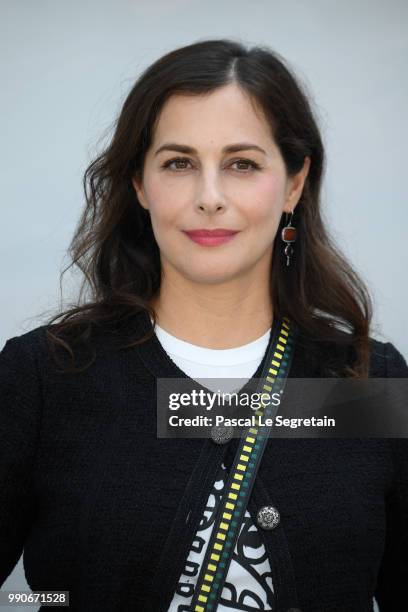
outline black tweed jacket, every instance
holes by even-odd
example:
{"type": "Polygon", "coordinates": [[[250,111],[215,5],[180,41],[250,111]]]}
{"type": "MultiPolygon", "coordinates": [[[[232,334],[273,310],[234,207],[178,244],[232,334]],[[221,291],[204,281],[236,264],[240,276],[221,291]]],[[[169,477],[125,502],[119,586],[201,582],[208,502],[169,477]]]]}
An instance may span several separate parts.
{"type": "MultiPolygon", "coordinates": [[[[92,366],[80,374],[59,374],[45,344],[44,326],[7,340],[0,354],[0,587],[11,573],[23,551],[26,577],[32,591],[69,590],[71,612],[156,612],[167,611],[221,460],[230,468],[239,439],[220,446],[209,439],[158,439],[156,433],[156,377],[185,377],[155,337],[133,349],[101,352],[92,366]]],[[[408,558],[408,439],[269,439],[248,507],[253,516],[262,505],[274,505],[282,517],[274,530],[260,530],[272,568],[279,612],[295,608],[305,612],[372,612],[374,595],[382,612],[407,610],[408,558]]],[[[315,346],[311,340],[299,335],[289,377],[325,377],[327,362],[346,357],[338,345],[315,346]]],[[[393,344],[371,340],[371,377],[408,377],[407,363],[393,344]]],[[[143,333],[151,324],[144,313],[137,317],[136,329],[143,333]]],[[[260,377],[266,357],[253,377],[260,377]]]]}

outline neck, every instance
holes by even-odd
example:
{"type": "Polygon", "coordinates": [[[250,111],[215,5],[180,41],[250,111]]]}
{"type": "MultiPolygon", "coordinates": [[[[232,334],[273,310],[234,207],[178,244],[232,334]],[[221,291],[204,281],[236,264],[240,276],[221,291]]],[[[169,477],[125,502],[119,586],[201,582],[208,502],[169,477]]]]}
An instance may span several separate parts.
{"type": "Polygon", "coordinates": [[[273,313],[269,291],[269,280],[262,282],[257,279],[234,279],[224,284],[196,284],[181,276],[169,278],[164,276],[158,297],[150,302],[157,315],[157,323],[166,331],[180,339],[206,348],[221,349],[235,348],[255,340],[264,334],[271,327],[273,320],[273,313]]]}

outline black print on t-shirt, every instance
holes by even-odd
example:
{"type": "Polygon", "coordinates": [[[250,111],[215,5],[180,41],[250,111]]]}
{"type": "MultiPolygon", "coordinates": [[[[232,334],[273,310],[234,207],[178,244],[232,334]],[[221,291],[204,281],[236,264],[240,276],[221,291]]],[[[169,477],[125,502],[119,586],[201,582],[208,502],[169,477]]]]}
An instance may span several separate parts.
{"type": "MultiPolygon", "coordinates": [[[[258,530],[250,513],[246,510],[217,609],[217,612],[229,612],[234,611],[249,612],[267,611],[272,612],[276,609],[271,568],[267,554],[258,530]]],[[[196,534],[192,543],[186,563],[168,612],[191,612],[190,606],[197,580],[214,524],[216,515],[221,501],[228,473],[223,462],[219,469],[196,534]]]]}

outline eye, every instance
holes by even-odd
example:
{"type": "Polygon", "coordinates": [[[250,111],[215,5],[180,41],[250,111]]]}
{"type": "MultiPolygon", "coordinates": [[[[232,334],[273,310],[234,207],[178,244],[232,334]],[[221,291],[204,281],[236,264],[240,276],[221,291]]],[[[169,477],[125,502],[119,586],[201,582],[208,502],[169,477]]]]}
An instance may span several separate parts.
{"type": "MultiPolygon", "coordinates": [[[[174,169],[176,172],[181,171],[188,169],[185,164],[190,163],[190,159],[183,157],[178,157],[168,160],[163,163],[161,167],[166,169],[167,168],[174,169]],[[183,165],[181,168],[179,164],[183,165]],[[177,166],[173,166],[174,163],[177,166]]],[[[237,171],[240,173],[247,173],[252,170],[260,170],[261,166],[256,162],[252,160],[242,158],[232,162],[231,166],[237,164],[249,166],[249,168],[243,169],[242,167],[237,171]]]]}
{"type": "MultiPolygon", "coordinates": [[[[234,161],[232,165],[237,164],[244,164],[249,165],[252,169],[253,170],[258,170],[260,169],[260,165],[253,161],[248,159],[240,159],[235,161],[234,161]]],[[[242,167],[240,171],[244,170],[242,169],[242,167]]]]}
{"type": "MultiPolygon", "coordinates": [[[[167,161],[162,164],[162,168],[169,168],[174,164],[186,164],[184,163],[191,161],[187,158],[183,158],[179,157],[178,158],[174,158],[167,161]]],[[[179,170],[185,170],[186,168],[185,166],[181,168],[179,166],[176,171],[179,170]]]]}

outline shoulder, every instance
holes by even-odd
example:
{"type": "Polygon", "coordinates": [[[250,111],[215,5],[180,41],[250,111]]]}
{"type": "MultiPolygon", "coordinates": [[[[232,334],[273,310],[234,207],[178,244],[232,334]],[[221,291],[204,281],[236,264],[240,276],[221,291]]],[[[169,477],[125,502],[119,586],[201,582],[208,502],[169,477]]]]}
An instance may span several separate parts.
{"type": "Polygon", "coordinates": [[[29,444],[34,444],[34,435],[39,432],[39,426],[44,399],[43,390],[43,375],[41,371],[43,364],[39,347],[40,347],[41,330],[33,330],[17,336],[12,336],[6,340],[0,351],[0,430],[7,431],[7,444],[12,443],[19,445],[23,439],[29,444]]]}
{"type": "Polygon", "coordinates": [[[42,379],[49,375],[53,360],[50,348],[50,342],[47,336],[48,325],[41,325],[29,331],[7,338],[0,347],[0,368],[2,371],[2,376],[5,376],[6,371],[16,379],[22,379],[32,375],[42,379]]]}
{"type": "Polygon", "coordinates": [[[29,331],[8,338],[0,349],[0,368],[10,363],[18,370],[19,361],[26,371],[35,365],[37,372],[46,377],[53,374],[62,372],[61,367],[68,367],[72,365],[72,357],[73,355],[77,369],[83,367],[91,361],[95,363],[96,369],[100,363],[99,356],[108,358],[132,339],[120,333],[114,334],[102,327],[93,327],[90,335],[82,334],[82,329],[73,335],[60,331],[57,325],[43,324],[29,331]]]}
{"type": "Polygon", "coordinates": [[[384,342],[370,337],[370,377],[377,377],[404,378],[408,377],[408,367],[406,359],[394,344],[390,342],[384,342]]]}
{"type": "MultiPolygon", "coordinates": [[[[352,367],[355,362],[356,355],[355,348],[349,333],[338,331],[336,339],[324,340],[318,340],[302,329],[297,341],[302,349],[302,356],[308,361],[316,376],[332,375],[346,366],[352,367]]],[[[370,335],[369,340],[369,377],[408,378],[408,367],[406,359],[400,351],[393,343],[379,340],[370,335]]]]}
{"type": "Polygon", "coordinates": [[[38,360],[41,356],[41,350],[45,348],[46,337],[45,334],[45,326],[41,326],[34,329],[16,336],[12,336],[6,339],[0,347],[0,353],[3,359],[6,358],[21,358],[25,356],[31,360],[38,360]]]}

